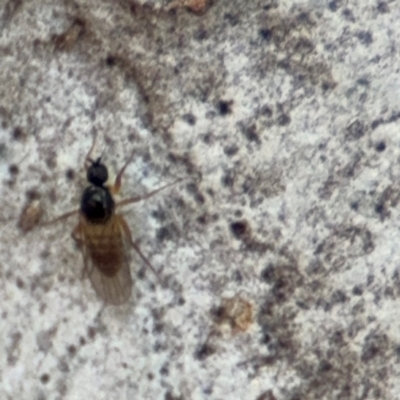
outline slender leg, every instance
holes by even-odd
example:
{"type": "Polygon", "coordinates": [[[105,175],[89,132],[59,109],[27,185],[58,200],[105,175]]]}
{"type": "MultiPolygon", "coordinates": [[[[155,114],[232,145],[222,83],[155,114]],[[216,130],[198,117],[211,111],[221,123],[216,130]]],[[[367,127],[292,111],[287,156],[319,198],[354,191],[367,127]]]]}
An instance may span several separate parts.
{"type": "Polygon", "coordinates": [[[122,227],[131,245],[134,249],[139,255],[144,262],[147,267],[154,273],[161,285],[163,285],[163,282],[159,274],[152,265],[148,259],[144,256],[139,247],[133,240],[132,237],[130,230],[126,222],[123,218],[122,216],[116,216],[119,220],[120,224],[122,227]]]}
{"type": "Polygon", "coordinates": [[[61,215],[62,216],[57,217],[54,219],[43,223],[41,226],[48,226],[60,221],[64,220],[70,217],[79,213],[79,210],[75,210],[71,211],[61,215]]]}
{"type": "Polygon", "coordinates": [[[116,194],[120,192],[122,181],[122,177],[127,167],[131,162],[133,158],[134,154],[134,150],[131,155],[126,162],[117,175],[114,185],[110,188],[110,190],[112,194],[116,194]]]}
{"type": "Polygon", "coordinates": [[[163,190],[178,183],[183,180],[185,179],[183,178],[177,180],[176,181],[163,186],[144,195],[134,197],[126,199],[116,203],[116,207],[123,206],[129,204],[135,203],[139,201],[147,199],[153,196],[163,190]]]}

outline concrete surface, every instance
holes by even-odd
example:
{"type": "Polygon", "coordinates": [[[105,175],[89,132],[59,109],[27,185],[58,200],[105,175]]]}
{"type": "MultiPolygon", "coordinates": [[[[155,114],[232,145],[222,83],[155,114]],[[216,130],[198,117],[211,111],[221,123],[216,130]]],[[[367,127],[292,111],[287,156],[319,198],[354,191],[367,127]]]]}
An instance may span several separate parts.
{"type": "Polygon", "coordinates": [[[1,188],[0,298],[1,308],[0,399],[108,399],[195,400],[400,399],[400,248],[399,244],[400,156],[400,43],[400,2],[357,0],[308,1],[232,0],[166,2],[122,0],[0,0],[0,166],[1,188]],[[134,150],[135,158],[125,174],[122,198],[141,194],[185,176],[186,180],[152,198],[121,210],[142,250],[168,284],[164,288],[136,256],[131,266],[135,282],[131,301],[120,307],[107,306],[96,296],[87,279],[81,280],[83,258],[70,237],[76,218],[46,227],[42,223],[77,207],[85,181],[83,161],[96,131],[99,137],[95,153],[102,156],[114,175],[134,150]]]}

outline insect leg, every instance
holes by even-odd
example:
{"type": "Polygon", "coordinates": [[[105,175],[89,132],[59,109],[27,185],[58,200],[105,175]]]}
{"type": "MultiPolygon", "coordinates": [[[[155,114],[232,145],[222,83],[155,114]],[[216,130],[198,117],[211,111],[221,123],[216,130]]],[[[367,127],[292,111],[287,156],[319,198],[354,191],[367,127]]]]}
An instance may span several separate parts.
{"type": "Polygon", "coordinates": [[[147,267],[153,272],[161,284],[163,284],[159,274],[155,269],[150,262],[144,255],[141,251],[138,245],[133,241],[131,233],[129,228],[126,222],[123,218],[122,216],[116,216],[119,220],[119,222],[124,231],[124,232],[127,237],[129,242],[134,249],[139,255],[144,262],[147,267]]]}
{"type": "Polygon", "coordinates": [[[131,162],[133,158],[134,154],[134,152],[133,151],[130,157],[129,157],[127,161],[118,173],[114,184],[110,189],[110,190],[112,194],[116,194],[120,191],[122,182],[122,177],[127,167],[131,162]]]}
{"type": "Polygon", "coordinates": [[[143,200],[147,199],[152,196],[165,189],[178,183],[183,180],[184,180],[184,178],[180,178],[182,179],[179,179],[174,182],[167,184],[163,186],[144,195],[134,197],[127,199],[121,201],[116,203],[116,206],[123,206],[129,204],[130,204],[143,200]]]}
{"type": "Polygon", "coordinates": [[[57,217],[54,219],[43,223],[41,226],[48,226],[53,224],[54,223],[61,221],[79,213],[79,210],[75,210],[71,211],[61,215],[62,216],[57,217]]]}

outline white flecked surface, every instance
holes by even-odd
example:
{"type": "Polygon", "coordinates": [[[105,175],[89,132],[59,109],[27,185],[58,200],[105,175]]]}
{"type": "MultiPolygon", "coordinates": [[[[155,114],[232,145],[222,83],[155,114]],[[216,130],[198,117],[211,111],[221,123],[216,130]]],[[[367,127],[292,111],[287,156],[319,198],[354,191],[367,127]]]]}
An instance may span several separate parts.
{"type": "Polygon", "coordinates": [[[1,180],[0,313],[0,399],[160,399],[165,400],[400,399],[398,386],[400,337],[399,277],[400,255],[398,243],[400,157],[399,4],[394,1],[213,1],[201,16],[182,8],[165,12],[166,2],[117,0],[16,1],[0,0],[0,174],[1,180]],[[122,198],[142,194],[184,176],[187,180],[146,201],[124,208],[124,215],[144,253],[169,284],[164,289],[136,256],[131,268],[136,280],[130,302],[120,307],[105,306],[96,296],[88,281],[80,279],[83,260],[70,237],[77,218],[24,232],[16,226],[24,209],[33,200],[43,209],[42,222],[78,207],[85,180],[83,161],[96,131],[99,138],[96,148],[114,175],[134,149],[136,155],[124,177],[122,198]]]}

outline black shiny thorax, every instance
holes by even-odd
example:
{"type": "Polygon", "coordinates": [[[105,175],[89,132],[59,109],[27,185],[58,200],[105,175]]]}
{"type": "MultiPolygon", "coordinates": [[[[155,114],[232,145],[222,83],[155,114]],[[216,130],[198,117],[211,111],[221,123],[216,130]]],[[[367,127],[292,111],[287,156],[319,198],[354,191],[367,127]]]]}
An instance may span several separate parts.
{"type": "Polygon", "coordinates": [[[104,185],[108,178],[108,171],[104,164],[102,164],[100,158],[99,158],[90,165],[87,171],[87,179],[90,184],[84,191],[81,198],[81,203],[80,210],[82,215],[89,221],[93,223],[104,223],[113,215],[115,204],[109,189],[104,185]]]}

